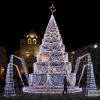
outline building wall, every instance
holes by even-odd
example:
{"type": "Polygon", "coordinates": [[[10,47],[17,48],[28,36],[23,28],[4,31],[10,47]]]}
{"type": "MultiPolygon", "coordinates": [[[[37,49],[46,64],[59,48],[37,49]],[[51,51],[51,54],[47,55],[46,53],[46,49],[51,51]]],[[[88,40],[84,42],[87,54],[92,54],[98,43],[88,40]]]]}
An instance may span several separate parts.
{"type": "MultiPolygon", "coordinates": [[[[72,68],[74,73],[75,67],[75,66],[77,58],[82,56],[88,53],[90,53],[90,56],[91,54],[90,50],[91,52],[91,50],[95,52],[96,54],[95,49],[96,49],[95,46],[97,45],[98,48],[100,45],[99,43],[94,43],[96,44],[92,44],[79,49],[75,50],[71,52],[69,52],[69,60],[72,64],[72,68]]],[[[86,56],[82,58],[79,64],[79,68],[77,74],[77,81],[78,83],[82,70],[84,64],[87,64],[87,56],[86,56]]],[[[82,78],[81,82],[85,82],[87,78],[87,68],[86,68],[82,77],[82,78]]],[[[92,62],[93,63],[94,67],[93,65],[95,75],[96,77],[97,73],[100,78],[99,71],[100,73],[100,68],[97,69],[94,63],[92,62]],[[98,69],[99,72],[97,72],[98,69]]],[[[91,55],[91,61],[92,61],[93,57],[91,55]]],[[[100,58],[100,57],[98,58],[99,60],[100,58]]],[[[99,53],[99,55],[100,55],[100,54],[99,53]]]]}
{"type": "Polygon", "coordinates": [[[5,78],[6,71],[7,67],[7,53],[6,49],[2,46],[0,46],[0,77],[4,77],[5,78]]]}

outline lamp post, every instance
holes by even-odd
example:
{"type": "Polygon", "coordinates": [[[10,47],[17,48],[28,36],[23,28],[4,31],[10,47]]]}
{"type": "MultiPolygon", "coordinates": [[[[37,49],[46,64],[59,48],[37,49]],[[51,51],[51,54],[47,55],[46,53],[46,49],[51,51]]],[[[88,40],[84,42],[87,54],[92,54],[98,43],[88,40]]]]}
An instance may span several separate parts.
{"type": "Polygon", "coordinates": [[[0,72],[1,70],[1,77],[3,77],[4,68],[1,68],[0,72]]]}

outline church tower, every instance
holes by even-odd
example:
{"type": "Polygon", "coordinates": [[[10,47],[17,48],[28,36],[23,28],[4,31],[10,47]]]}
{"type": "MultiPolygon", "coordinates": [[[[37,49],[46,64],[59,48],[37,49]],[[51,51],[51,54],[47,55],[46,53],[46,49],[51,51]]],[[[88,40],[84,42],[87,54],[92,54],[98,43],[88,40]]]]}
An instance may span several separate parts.
{"type": "MultiPolygon", "coordinates": [[[[15,55],[20,57],[24,59],[25,59],[26,66],[28,71],[28,73],[33,73],[33,63],[36,62],[36,56],[39,50],[40,40],[40,38],[38,37],[33,29],[33,27],[28,34],[24,36],[24,39],[20,39],[20,47],[18,51],[15,51],[14,55],[15,53],[15,55]]],[[[21,61],[16,61],[16,60],[14,61],[18,63],[17,64],[19,67],[21,74],[24,74],[24,70],[21,63],[19,62],[21,61]]]]}

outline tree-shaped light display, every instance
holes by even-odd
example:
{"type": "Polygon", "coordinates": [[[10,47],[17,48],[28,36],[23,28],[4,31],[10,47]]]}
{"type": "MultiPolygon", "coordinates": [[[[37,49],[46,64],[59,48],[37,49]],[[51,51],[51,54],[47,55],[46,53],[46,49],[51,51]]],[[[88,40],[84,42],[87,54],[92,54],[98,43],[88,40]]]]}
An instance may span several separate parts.
{"type": "MultiPolygon", "coordinates": [[[[66,68],[67,69],[66,67],[70,66],[71,67],[70,61],[69,63],[68,60],[68,54],[69,53],[65,52],[65,46],[63,44],[63,40],[61,38],[60,31],[59,33],[58,27],[56,23],[53,15],[52,14],[48,24],[45,32],[44,37],[42,40],[42,44],[40,45],[40,49],[38,54],[37,55],[37,61],[38,62],[34,63],[34,74],[32,74],[29,76],[34,78],[30,78],[32,79],[31,81],[32,83],[36,83],[34,79],[36,79],[33,77],[40,77],[42,77],[38,79],[41,79],[38,87],[42,85],[43,84],[43,88],[44,87],[47,88],[45,87],[51,88],[52,85],[52,88],[56,86],[57,86],[59,85],[55,85],[58,84],[60,85],[58,86],[63,86],[63,81],[62,81],[64,76],[67,75],[66,68]],[[53,81],[55,81],[54,77],[56,76],[56,82],[53,81]],[[44,83],[42,83],[43,81],[44,83]],[[56,84],[54,84],[55,82],[56,84]]],[[[34,86],[36,85],[38,84],[34,84],[34,86]]],[[[69,73],[70,71],[67,70],[69,73]]]]}
{"type": "Polygon", "coordinates": [[[88,59],[88,65],[89,65],[87,69],[87,79],[86,92],[86,96],[89,96],[87,95],[88,91],[89,90],[96,90],[97,89],[94,76],[93,65],[91,61],[91,56],[89,54],[88,59]]]}
{"type": "Polygon", "coordinates": [[[14,85],[13,72],[13,56],[10,57],[10,62],[7,67],[7,71],[6,80],[6,84],[4,94],[4,96],[8,97],[11,96],[16,96],[14,85]]]}
{"type": "Polygon", "coordinates": [[[84,71],[86,67],[87,69],[87,79],[86,92],[85,96],[88,96],[88,90],[96,90],[97,88],[94,75],[93,66],[92,62],[91,61],[91,57],[90,53],[88,53],[84,55],[77,58],[76,63],[74,74],[75,72],[76,74],[79,67],[80,62],[83,57],[87,56],[87,64],[84,65],[82,71],[78,84],[78,86],[80,86],[80,82],[84,71]]]}
{"type": "MultiPolygon", "coordinates": [[[[72,68],[71,67],[71,62],[68,61],[68,54],[69,53],[65,52],[65,44],[64,46],[63,41],[57,25],[54,17],[53,14],[55,7],[52,5],[50,8],[50,9],[53,8],[52,13],[44,35],[44,38],[42,39],[42,43],[39,48],[39,53],[37,55],[37,62],[35,62],[33,67],[34,69],[34,73],[30,74],[29,75],[29,81],[30,86],[28,90],[27,91],[30,92],[48,92],[60,92],[61,94],[63,87],[63,78],[68,75],[70,76],[71,73],[72,68]],[[34,88],[33,90],[31,89],[34,88]]],[[[77,80],[73,80],[74,84],[75,82],[77,80]]],[[[71,84],[71,80],[67,80],[70,82],[71,84]]],[[[26,90],[26,88],[25,87],[24,90],[25,92],[26,90]]],[[[71,76],[75,76],[73,75],[71,75],[71,76]]]]}
{"type": "Polygon", "coordinates": [[[21,60],[25,73],[27,80],[28,84],[29,83],[28,78],[29,80],[28,75],[26,68],[26,65],[24,61],[25,60],[21,58],[14,55],[11,55],[10,58],[10,62],[8,63],[6,77],[6,84],[4,94],[4,96],[8,97],[11,96],[16,96],[14,85],[14,81],[13,76],[14,75],[13,72],[13,67],[16,67],[17,70],[22,83],[23,83],[23,86],[25,86],[22,78],[19,70],[17,65],[15,64],[13,64],[13,57],[14,57],[21,60]]]}
{"type": "Polygon", "coordinates": [[[90,66],[88,66],[87,73],[87,79],[86,92],[86,96],[88,96],[88,90],[96,90],[97,88],[94,76],[93,66],[91,62],[90,66]]]}

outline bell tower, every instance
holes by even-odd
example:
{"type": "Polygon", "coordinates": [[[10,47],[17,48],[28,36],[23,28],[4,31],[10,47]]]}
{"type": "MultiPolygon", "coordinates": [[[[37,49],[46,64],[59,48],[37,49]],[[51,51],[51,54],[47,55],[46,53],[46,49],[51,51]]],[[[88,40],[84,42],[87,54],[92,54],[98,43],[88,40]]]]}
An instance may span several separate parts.
{"type": "Polygon", "coordinates": [[[26,37],[27,39],[27,43],[30,44],[36,45],[38,42],[37,43],[38,39],[38,38],[36,34],[33,29],[33,27],[26,37]]]}
{"type": "MultiPolygon", "coordinates": [[[[28,73],[30,73],[34,72],[33,69],[33,65],[36,60],[36,56],[39,50],[39,47],[41,43],[40,42],[40,37],[38,37],[33,29],[34,28],[32,28],[27,35],[24,36],[24,39],[20,39],[20,46],[19,51],[15,51],[15,55],[20,57],[24,59],[25,59],[26,66],[28,71],[28,73]]],[[[21,74],[24,74],[24,70],[21,64],[20,63],[20,62],[15,61],[18,63],[21,74]]]]}

